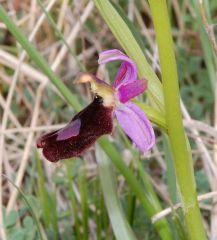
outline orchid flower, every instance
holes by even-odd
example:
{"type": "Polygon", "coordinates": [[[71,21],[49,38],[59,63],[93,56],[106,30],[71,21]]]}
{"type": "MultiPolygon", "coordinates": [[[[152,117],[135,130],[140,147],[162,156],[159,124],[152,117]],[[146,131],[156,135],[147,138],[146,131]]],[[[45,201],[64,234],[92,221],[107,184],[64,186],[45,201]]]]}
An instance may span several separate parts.
{"type": "Polygon", "coordinates": [[[153,129],[150,122],[142,110],[137,105],[130,101],[133,98],[144,92],[147,88],[147,81],[137,79],[137,68],[135,63],[128,57],[120,51],[115,49],[102,52],[99,56],[98,64],[104,64],[109,62],[118,60],[122,61],[112,86],[99,79],[95,76],[88,74],[83,74],[77,82],[81,83],[85,83],[89,82],[94,95],[94,101],[83,110],[73,117],[69,124],[59,130],[44,135],[37,140],[37,147],[42,148],[44,156],[50,161],[54,162],[63,159],[82,155],[84,151],[88,148],[101,136],[105,134],[111,134],[113,129],[113,118],[116,117],[120,125],[132,141],[142,153],[147,152],[155,143],[155,137],[153,129]]]}

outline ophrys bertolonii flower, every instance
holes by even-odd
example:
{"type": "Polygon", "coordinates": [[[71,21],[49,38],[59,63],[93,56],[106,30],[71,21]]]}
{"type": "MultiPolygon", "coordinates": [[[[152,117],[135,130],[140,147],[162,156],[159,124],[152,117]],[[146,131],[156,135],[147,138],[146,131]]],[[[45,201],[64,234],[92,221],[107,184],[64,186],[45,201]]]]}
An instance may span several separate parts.
{"type": "Polygon", "coordinates": [[[37,147],[43,149],[44,156],[50,161],[55,162],[59,160],[81,155],[88,148],[101,136],[105,134],[111,134],[113,129],[113,122],[114,118],[117,118],[118,122],[125,132],[142,153],[144,153],[150,149],[155,143],[155,137],[153,129],[150,122],[142,110],[137,105],[130,101],[133,98],[144,92],[147,87],[147,81],[137,79],[137,68],[135,63],[128,57],[119,50],[114,49],[102,52],[99,56],[99,64],[104,64],[109,62],[118,60],[122,61],[112,86],[106,83],[95,76],[88,74],[82,74],[77,82],[81,83],[85,83],[89,82],[91,85],[91,89],[94,94],[94,98],[93,102],[80,112],[74,116],[70,122],[63,128],[53,132],[41,136],[37,141],[37,147]]]}

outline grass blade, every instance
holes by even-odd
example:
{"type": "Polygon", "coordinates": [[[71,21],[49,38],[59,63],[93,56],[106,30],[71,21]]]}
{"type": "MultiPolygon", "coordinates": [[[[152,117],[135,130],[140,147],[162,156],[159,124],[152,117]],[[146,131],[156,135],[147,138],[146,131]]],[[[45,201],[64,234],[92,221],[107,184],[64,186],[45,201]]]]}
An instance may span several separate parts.
{"type": "Polygon", "coordinates": [[[117,190],[114,179],[115,179],[112,169],[111,164],[108,158],[104,152],[98,147],[96,147],[96,158],[98,163],[100,176],[100,180],[105,200],[108,213],[116,239],[121,240],[123,239],[128,240],[135,240],[136,238],[125,217],[119,200],[117,194],[117,190]]]}

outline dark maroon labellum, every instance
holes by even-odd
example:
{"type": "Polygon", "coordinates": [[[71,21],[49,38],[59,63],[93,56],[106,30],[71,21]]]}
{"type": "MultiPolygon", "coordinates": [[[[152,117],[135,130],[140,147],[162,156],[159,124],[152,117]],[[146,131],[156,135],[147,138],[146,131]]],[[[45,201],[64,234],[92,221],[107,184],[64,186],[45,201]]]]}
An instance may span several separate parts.
{"type": "Polygon", "coordinates": [[[44,135],[40,137],[37,141],[37,147],[43,149],[43,153],[46,158],[51,162],[55,162],[61,159],[64,159],[72,157],[79,156],[88,148],[95,143],[96,140],[101,136],[105,134],[110,134],[113,128],[112,117],[113,107],[105,107],[103,104],[103,99],[99,96],[95,96],[93,102],[80,112],[76,114],[67,126],[61,129],[44,135]]]}

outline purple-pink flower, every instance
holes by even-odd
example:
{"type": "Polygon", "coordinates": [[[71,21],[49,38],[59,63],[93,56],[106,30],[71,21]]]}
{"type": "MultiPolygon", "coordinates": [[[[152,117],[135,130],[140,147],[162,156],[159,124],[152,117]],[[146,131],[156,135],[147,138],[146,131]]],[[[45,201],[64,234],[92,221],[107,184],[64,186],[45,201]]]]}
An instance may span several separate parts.
{"type": "Polygon", "coordinates": [[[54,162],[63,159],[82,155],[84,151],[88,148],[102,135],[112,133],[113,127],[113,118],[116,117],[120,125],[132,141],[138,148],[143,153],[149,150],[155,143],[155,137],[153,129],[150,122],[142,110],[137,105],[130,101],[133,98],[144,92],[147,88],[147,80],[137,80],[137,68],[135,63],[128,57],[120,51],[115,49],[102,52],[99,56],[98,64],[104,64],[113,61],[122,61],[112,86],[109,85],[95,76],[88,74],[84,74],[79,78],[78,82],[83,83],[90,82],[91,86],[91,89],[95,96],[93,102],[80,112],[74,116],[70,122],[63,128],[53,132],[41,136],[37,141],[37,148],[43,148],[43,154],[48,160],[54,162]]]}
{"type": "Polygon", "coordinates": [[[150,122],[142,110],[135,104],[129,100],[137,96],[145,91],[147,87],[147,80],[137,80],[137,68],[135,63],[128,57],[119,50],[114,49],[112,50],[108,50],[100,53],[98,62],[100,64],[104,64],[112,61],[121,60],[122,62],[120,67],[116,75],[113,85],[116,94],[116,102],[114,110],[114,113],[120,125],[126,133],[139,149],[143,153],[149,150],[155,143],[155,138],[154,131],[150,122]]]}

